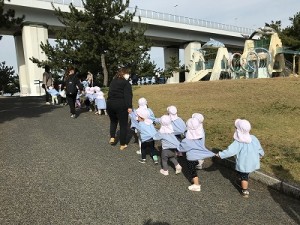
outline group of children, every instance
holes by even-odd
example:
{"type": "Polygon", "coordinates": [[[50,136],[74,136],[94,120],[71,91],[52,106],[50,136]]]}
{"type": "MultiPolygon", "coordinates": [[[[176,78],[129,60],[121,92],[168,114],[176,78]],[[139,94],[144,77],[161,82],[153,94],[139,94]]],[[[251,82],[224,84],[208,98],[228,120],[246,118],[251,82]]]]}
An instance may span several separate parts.
{"type": "Polygon", "coordinates": [[[140,149],[137,153],[141,155],[140,163],[146,163],[146,157],[148,150],[154,162],[156,164],[158,164],[157,150],[155,147],[155,141],[161,141],[161,159],[162,169],[160,169],[160,173],[166,176],[169,175],[169,170],[168,161],[172,162],[175,167],[175,174],[181,173],[182,167],[177,160],[178,156],[186,155],[188,171],[192,179],[192,184],[187,188],[192,191],[200,191],[201,187],[197,173],[197,169],[201,169],[204,159],[212,157],[218,157],[222,159],[227,158],[232,156],[236,156],[236,169],[239,174],[239,178],[242,190],[241,191],[242,196],[249,197],[248,184],[249,173],[250,173],[260,168],[260,158],[265,154],[257,138],[249,133],[251,128],[249,121],[241,119],[235,120],[235,132],[233,136],[234,140],[227,150],[222,151],[216,154],[205,147],[205,132],[203,126],[204,116],[199,113],[195,113],[185,123],[177,114],[177,108],[174,106],[169,106],[165,115],[159,118],[155,117],[153,112],[147,105],[147,100],[141,97],[138,101],[139,107],[130,113],[131,127],[138,137],[140,149]],[[156,130],[155,126],[160,124],[160,128],[156,130]]]}
{"type": "MultiPolygon", "coordinates": [[[[80,108],[84,106],[88,111],[92,111],[95,110],[95,114],[97,115],[101,115],[103,114],[107,115],[106,108],[106,101],[104,95],[104,93],[102,92],[100,87],[96,86],[93,87],[85,86],[83,92],[79,91],[78,91],[75,104],[77,108],[80,108]]],[[[58,90],[52,86],[50,86],[47,90],[47,91],[51,96],[52,100],[52,104],[55,105],[59,104],[58,98],[60,97],[61,101],[60,100],[60,104],[66,105],[66,94],[65,89],[60,88],[63,86],[59,85],[58,90]]]]}

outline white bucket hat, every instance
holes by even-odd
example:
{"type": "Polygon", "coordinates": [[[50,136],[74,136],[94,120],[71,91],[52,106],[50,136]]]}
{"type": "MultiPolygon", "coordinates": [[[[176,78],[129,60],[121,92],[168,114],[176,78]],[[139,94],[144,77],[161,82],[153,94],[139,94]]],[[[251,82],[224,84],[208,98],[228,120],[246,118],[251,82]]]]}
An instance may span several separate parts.
{"type": "Polygon", "coordinates": [[[238,119],[236,120],[235,121],[235,127],[236,129],[234,134],[233,137],[236,141],[244,143],[251,143],[252,139],[250,135],[251,125],[249,121],[248,120],[238,119]]]}
{"type": "Polygon", "coordinates": [[[176,120],[178,118],[177,113],[177,108],[174,106],[169,106],[167,109],[167,111],[172,121],[176,120]]]}
{"type": "Polygon", "coordinates": [[[136,110],[137,115],[142,118],[144,119],[144,123],[147,125],[149,125],[153,123],[153,122],[150,118],[149,120],[150,115],[148,110],[147,109],[139,108],[136,110]]]}
{"type": "Polygon", "coordinates": [[[166,115],[164,115],[160,118],[160,122],[161,126],[159,130],[160,134],[161,133],[169,134],[174,132],[173,127],[171,123],[172,122],[170,116],[166,115]]]}
{"type": "Polygon", "coordinates": [[[186,123],[187,127],[186,138],[189,139],[200,139],[204,137],[204,134],[203,129],[199,129],[200,127],[200,123],[198,119],[194,118],[190,118],[186,123]]]}
{"type": "Polygon", "coordinates": [[[147,100],[146,99],[142,97],[143,98],[141,98],[138,100],[139,108],[143,108],[146,109],[147,107],[147,100]]]}

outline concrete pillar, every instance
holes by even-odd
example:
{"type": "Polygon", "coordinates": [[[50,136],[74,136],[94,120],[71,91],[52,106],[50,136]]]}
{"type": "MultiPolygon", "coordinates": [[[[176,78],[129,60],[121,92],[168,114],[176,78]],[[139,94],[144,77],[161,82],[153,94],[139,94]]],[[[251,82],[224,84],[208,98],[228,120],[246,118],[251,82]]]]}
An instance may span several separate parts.
{"type": "Polygon", "coordinates": [[[42,93],[39,85],[35,83],[35,80],[42,80],[42,75],[45,69],[40,68],[29,59],[30,58],[34,57],[40,60],[46,60],[46,56],[40,47],[41,42],[46,43],[48,36],[48,30],[45,25],[34,24],[30,24],[26,23],[22,29],[22,37],[18,36],[15,37],[15,41],[17,57],[18,68],[19,72],[20,84],[20,96],[38,96],[44,93],[42,89],[42,93]]]}
{"type": "MultiPolygon", "coordinates": [[[[164,55],[165,69],[169,68],[168,67],[167,63],[170,62],[171,57],[175,57],[179,62],[179,48],[164,48],[164,55]]],[[[179,73],[177,72],[173,72],[173,76],[169,78],[168,77],[167,83],[179,83],[179,73]]]]}
{"type": "Polygon", "coordinates": [[[186,72],[185,75],[185,79],[186,81],[191,79],[191,78],[195,73],[195,68],[194,53],[198,51],[201,47],[201,43],[197,42],[190,42],[190,43],[184,46],[184,60],[185,68],[186,66],[189,70],[189,72],[186,72]]]}

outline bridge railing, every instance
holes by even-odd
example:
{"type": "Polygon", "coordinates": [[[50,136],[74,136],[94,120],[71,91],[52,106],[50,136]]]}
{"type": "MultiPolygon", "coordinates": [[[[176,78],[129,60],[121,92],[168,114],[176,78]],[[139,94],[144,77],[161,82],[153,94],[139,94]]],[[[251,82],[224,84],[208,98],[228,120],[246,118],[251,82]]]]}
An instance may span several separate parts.
{"type": "MultiPolygon", "coordinates": [[[[191,25],[196,26],[221,30],[239,33],[242,34],[246,34],[251,35],[254,31],[254,29],[242,27],[240,27],[232,25],[228,25],[220,23],[198,19],[181,16],[158,12],[150,10],[141,9],[137,8],[136,15],[136,16],[140,16],[142,18],[146,18],[159,20],[172,22],[191,25]]],[[[82,1],[80,0],[38,0],[41,1],[52,2],[58,4],[68,5],[71,3],[75,6],[79,7],[83,7],[82,1]]],[[[130,7],[127,9],[131,12],[134,12],[135,8],[130,7]]]]}

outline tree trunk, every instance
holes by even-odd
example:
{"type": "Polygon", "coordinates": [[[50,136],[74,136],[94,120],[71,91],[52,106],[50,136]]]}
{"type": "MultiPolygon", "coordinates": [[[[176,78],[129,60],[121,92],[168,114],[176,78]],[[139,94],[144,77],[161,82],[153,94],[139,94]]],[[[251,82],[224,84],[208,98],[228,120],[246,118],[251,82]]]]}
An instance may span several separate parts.
{"type": "Polygon", "coordinates": [[[103,79],[103,84],[106,88],[108,85],[108,73],[105,60],[105,54],[101,54],[101,63],[103,71],[104,81],[103,79]]]}

